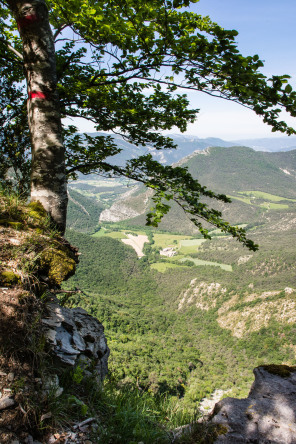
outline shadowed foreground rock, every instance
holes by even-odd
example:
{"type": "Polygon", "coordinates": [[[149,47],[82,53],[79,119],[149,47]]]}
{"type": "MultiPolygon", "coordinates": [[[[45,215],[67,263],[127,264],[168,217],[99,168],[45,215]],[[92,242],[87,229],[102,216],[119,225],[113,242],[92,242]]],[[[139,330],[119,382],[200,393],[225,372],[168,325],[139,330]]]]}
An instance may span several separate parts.
{"type": "Polygon", "coordinates": [[[266,365],[254,369],[255,379],[250,391],[248,398],[244,399],[226,398],[216,404],[211,421],[212,423],[221,425],[220,429],[226,432],[220,435],[214,444],[244,444],[248,443],[265,444],[296,444],[296,368],[283,365],[266,365]]]}
{"type": "Polygon", "coordinates": [[[87,313],[84,309],[80,308],[69,309],[61,306],[57,303],[52,303],[47,305],[48,314],[42,321],[45,330],[45,334],[54,354],[62,364],[74,366],[76,364],[81,363],[85,367],[92,366],[97,377],[102,381],[106,375],[108,370],[108,362],[109,350],[104,333],[103,325],[96,319],[87,313]]]}

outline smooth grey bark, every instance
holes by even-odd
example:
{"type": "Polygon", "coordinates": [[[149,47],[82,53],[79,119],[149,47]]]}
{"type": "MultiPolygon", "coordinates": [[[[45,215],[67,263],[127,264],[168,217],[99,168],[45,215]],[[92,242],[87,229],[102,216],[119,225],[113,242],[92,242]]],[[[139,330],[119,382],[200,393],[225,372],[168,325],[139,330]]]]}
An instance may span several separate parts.
{"type": "Polygon", "coordinates": [[[67,205],[67,186],[65,170],[65,152],[63,144],[61,120],[59,109],[59,100],[56,88],[57,82],[54,40],[49,24],[48,11],[45,0],[31,0],[27,1],[9,0],[9,6],[17,23],[23,45],[23,60],[27,84],[28,96],[27,107],[32,149],[31,197],[31,201],[40,201],[50,216],[54,224],[63,235],[65,230],[67,205]]]}

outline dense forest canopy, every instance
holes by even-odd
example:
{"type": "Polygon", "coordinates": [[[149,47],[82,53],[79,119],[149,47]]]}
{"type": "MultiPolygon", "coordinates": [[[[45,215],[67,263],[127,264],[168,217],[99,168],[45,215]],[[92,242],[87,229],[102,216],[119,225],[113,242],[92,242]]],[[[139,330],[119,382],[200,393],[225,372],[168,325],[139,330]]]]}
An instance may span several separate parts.
{"type": "Polygon", "coordinates": [[[31,2],[9,0],[0,2],[1,11],[0,30],[0,67],[4,94],[1,99],[1,171],[2,181],[7,179],[7,171],[12,167],[22,188],[26,189],[31,168],[31,198],[42,201],[58,225],[64,225],[67,201],[65,189],[66,177],[76,177],[78,172],[125,176],[141,182],[154,190],[154,208],[148,215],[148,222],[155,227],[169,208],[169,201],[174,200],[181,206],[206,237],[208,233],[202,224],[203,220],[231,234],[250,248],[256,249],[254,243],[246,238],[244,230],[230,225],[222,219],[221,213],[210,208],[201,198],[205,196],[228,202],[226,195],[213,193],[190,176],[186,169],[166,167],[156,162],[148,155],[131,160],[123,167],[114,165],[108,159],[119,150],[111,136],[112,132],[119,134],[130,143],[164,149],[173,148],[175,143],[168,137],[164,137],[162,131],[175,127],[184,132],[188,123],[195,122],[199,109],[191,109],[185,90],[192,90],[234,101],[252,109],[274,130],[294,134],[295,130],[280,119],[280,110],[286,110],[292,117],[296,115],[296,94],[288,83],[289,76],[272,76],[269,80],[259,71],[263,64],[257,55],[245,57],[240,54],[235,43],[236,31],[223,29],[208,18],[189,11],[189,0],[151,0],[147,1],[121,0],[95,1],[91,0],[49,1],[40,0],[31,2]],[[98,131],[109,132],[106,136],[91,136],[79,133],[74,125],[61,127],[61,117],[82,118],[92,122],[98,131]],[[30,169],[31,158],[28,154],[32,148],[33,165],[30,169]],[[29,127],[26,122],[28,96],[29,127]],[[24,84],[25,78],[27,82],[27,92],[24,84]]]}

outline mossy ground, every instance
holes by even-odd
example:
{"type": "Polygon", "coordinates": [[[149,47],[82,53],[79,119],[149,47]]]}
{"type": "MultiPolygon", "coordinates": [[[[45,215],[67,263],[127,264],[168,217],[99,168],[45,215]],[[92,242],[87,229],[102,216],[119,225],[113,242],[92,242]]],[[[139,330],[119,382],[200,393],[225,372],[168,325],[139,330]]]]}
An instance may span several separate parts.
{"type": "Polygon", "coordinates": [[[0,253],[0,284],[8,286],[19,284],[34,285],[35,288],[39,286],[42,292],[47,284],[59,286],[62,282],[75,273],[77,258],[76,251],[56,232],[52,230],[47,214],[40,202],[35,202],[27,203],[11,196],[0,195],[0,246],[2,246],[0,253]],[[44,286],[42,282],[44,275],[46,278],[46,285],[44,286]]]}
{"type": "Polygon", "coordinates": [[[20,283],[20,276],[19,276],[12,271],[1,271],[0,274],[0,285],[5,286],[12,286],[16,285],[20,283]]]}
{"type": "Polygon", "coordinates": [[[296,372],[296,368],[295,366],[281,365],[269,364],[271,365],[263,365],[262,368],[271,374],[283,377],[288,377],[290,376],[292,372],[296,372]]]}
{"type": "Polygon", "coordinates": [[[0,443],[8,444],[19,438],[23,443],[29,434],[40,435],[37,430],[36,417],[40,413],[32,407],[39,404],[42,411],[45,407],[37,393],[38,387],[35,381],[42,352],[40,347],[41,335],[40,315],[41,303],[33,294],[19,287],[4,289],[0,287],[0,392],[5,394],[7,390],[11,390],[17,405],[23,407],[1,410],[0,421],[0,443]]]}

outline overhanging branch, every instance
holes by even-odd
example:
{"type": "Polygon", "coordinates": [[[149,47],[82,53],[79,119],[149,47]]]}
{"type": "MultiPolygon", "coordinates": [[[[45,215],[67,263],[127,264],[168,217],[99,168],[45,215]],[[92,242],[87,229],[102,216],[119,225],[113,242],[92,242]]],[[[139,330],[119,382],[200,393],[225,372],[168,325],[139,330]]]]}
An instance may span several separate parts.
{"type": "Polygon", "coordinates": [[[23,61],[23,57],[22,54],[9,44],[9,42],[3,38],[0,38],[0,41],[4,43],[10,51],[12,51],[17,57],[23,61]]]}

